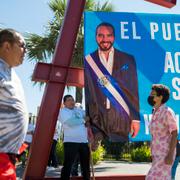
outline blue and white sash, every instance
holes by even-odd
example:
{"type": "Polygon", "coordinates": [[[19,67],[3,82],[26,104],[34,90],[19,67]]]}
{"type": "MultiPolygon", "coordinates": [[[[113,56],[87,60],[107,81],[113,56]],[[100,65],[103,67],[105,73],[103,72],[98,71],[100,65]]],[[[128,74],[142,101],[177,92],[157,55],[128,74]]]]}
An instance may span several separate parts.
{"type": "Polygon", "coordinates": [[[98,86],[105,96],[110,100],[112,104],[117,110],[118,111],[122,113],[123,110],[129,117],[130,113],[129,108],[126,102],[126,98],[115,79],[113,78],[103,65],[99,64],[97,66],[97,64],[94,60],[91,55],[87,55],[85,58],[85,60],[92,70],[93,74],[99,85],[100,86],[98,86]]]}

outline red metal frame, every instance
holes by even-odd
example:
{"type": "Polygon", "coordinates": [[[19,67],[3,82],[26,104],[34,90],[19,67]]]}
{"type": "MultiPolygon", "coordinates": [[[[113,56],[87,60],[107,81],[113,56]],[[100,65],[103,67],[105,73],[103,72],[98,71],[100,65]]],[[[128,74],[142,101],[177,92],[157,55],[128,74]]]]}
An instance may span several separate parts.
{"type": "Polygon", "coordinates": [[[144,0],[147,1],[163,6],[169,8],[171,8],[176,5],[176,0],[144,0]]]}
{"type": "MultiPolygon", "coordinates": [[[[54,57],[52,63],[53,64],[49,64],[49,74],[46,79],[47,83],[45,89],[44,95],[41,104],[40,110],[38,116],[36,127],[28,161],[24,174],[23,179],[26,180],[39,179],[43,179],[45,174],[47,164],[52,142],[54,132],[59,111],[62,98],[64,91],[65,85],[68,79],[68,75],[70,68],[69,68],[72,56],[74,46],[79,27],[83,11],[85,4],[85,0],[79,0],[77,1],[73,0],[69,0],[66,11],[65,18],[56,47],[54,57]],[[59,72],[60,67],[63,69],[63,73],[59,72]],[[61,75],[63,76],[60,81],[58,80],[61,75]]],[[[37,68],[34,73],[37,75],[39,74],[35,72],[39,70],[37,68]]]]}
{"type": "Polygon", "coordinates": [[[72,86],[83,87],[84,87],[84,70],[83,68],[79,68],[60,66],[51,64],[43,63],[39,62],[41,63],[37,63],[37,64],[34,71],[32,79],[33,81],[46,82],[44,83],[52,82],[61,83],[65,83],[66,81],[66,85],[72,86]],[[68,72],[67,79],[66,78],[65,73],[68,68],[68,72]]]}

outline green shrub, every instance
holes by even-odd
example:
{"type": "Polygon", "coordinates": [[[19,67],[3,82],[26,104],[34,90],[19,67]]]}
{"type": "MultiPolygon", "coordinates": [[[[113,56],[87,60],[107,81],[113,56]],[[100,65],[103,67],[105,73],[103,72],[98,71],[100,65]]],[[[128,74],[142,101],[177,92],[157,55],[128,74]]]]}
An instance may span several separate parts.
{"type": "Polygon", "coordinates": [[[57,156],[58,160],[58,162],[61,166],[63,163],[64,157],[63,152],[64,154],[63,144],[62,140],[60,140],[57,142],[56,151],[57,156]]]}
{"type": "Polygon", "coordinates": [[[131,160],[131,154],[127,153],[123,153],[122,156],[123,161],[124,160],[129,160],[127,161],[131,160]]]}
{"type": "MultiPolygon", "coordinates": [[[[105,150],[102,145],[99,145],[98,149],[94,152],[92,152],[93,164],[97,164],[99,161],[103,160],[103,157],[105,153],[105,150]]],[[[59,140],[56,147],[56,151],[59,164],[62,165],[63,163],[64,158],[63,153],[64,153],[63,150],[63,142],[60,140],[59,140]]]]}
{"type": "Polygon", "coordinates": [[[133,150],[132,149],[131,156],[132,161],[139,162],[150,162],[151,160],[151,155],[150,148],[148,146],[144,145],[140,147],[133,150]]]}
{"type": "Polygon", "coordinates": [[[99,146],[95,152],[92,152],[93,164],[96,164],[100,161],[102,161],[105,153],[105,150],[103,146],[101,145],[99,145],[99,146]]]}

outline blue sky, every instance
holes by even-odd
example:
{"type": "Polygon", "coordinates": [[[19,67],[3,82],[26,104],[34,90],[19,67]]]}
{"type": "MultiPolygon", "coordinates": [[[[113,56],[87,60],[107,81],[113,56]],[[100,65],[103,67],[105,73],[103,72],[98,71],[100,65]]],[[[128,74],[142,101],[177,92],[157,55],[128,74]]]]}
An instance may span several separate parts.
{"type": "MultiPolygon", "coordinates": [[[[49,0],[7,0],[1,1],[0,10],[0,27],[5,28],[13,28],[23,33],[29,32],[34,33],[41,35],[44,33],[47,22],[53,18],[53,15],[48,6],[49,0]]],[[[24,87],[29,112],[36,113],[37,108],[40,104],[43,93],[43,88],[41,91],[38,86],[33,86],[33,82],[31,80],[31,75],[35,65],[31,62],[29,62],[26,57],[24,63],[22,66],[16,68],[17,73],[21,79],[24,87]]],[[[180,2],[178,1],[176,6],[170,9],[166,8],[147,2],[143,0],[109,0],[109,2],[113,4],[115,11],[122,12],[132,12],[155,13],[179,14],[180,14],[180,2]]],[[[68,93],[74,95],[74,91],[72,90],[68,93]]],[[[103,4],[106,0],[100,0],[103,4]]],[[[94,1],[98,2],[97,0],[94,1]]]]}

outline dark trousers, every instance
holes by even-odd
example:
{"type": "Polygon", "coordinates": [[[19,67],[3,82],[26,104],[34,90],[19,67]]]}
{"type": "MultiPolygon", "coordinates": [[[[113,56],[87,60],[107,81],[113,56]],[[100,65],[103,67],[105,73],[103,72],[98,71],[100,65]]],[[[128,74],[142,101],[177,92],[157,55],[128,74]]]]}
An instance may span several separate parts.
{"type": "Polygon", "coordinates": [[[49,166],[57,167],[58,165],[57,157],[56,152],[56,150],[57,140],[53,140],[53,144],[52,145],[50,154],[49,158],[48,165],[49,166]]]}
{"type": "Polygon", "coordinates": [[[79,154],[81,167],[82,167],[82,171],[83,179],[86,180],[90,180],[90,155],[89,148],[87,143],[77,143],[65,142],[64,145],[64,160],[63,167],[61,171],[61,180],[69,180],[70,178],[71,169],[74,161],[77,155],[78,154],[79,154]]]}
{"type": "MultiPolygon", "coordinates": [[[[80,162],[79,153],[76,157],[72,166],[71,173],[72,176],[78,176],[78,167],[80,162]]],[[[81,171],[81,176],[82,174],[82,168],[80,165],[81,171]]]]}

